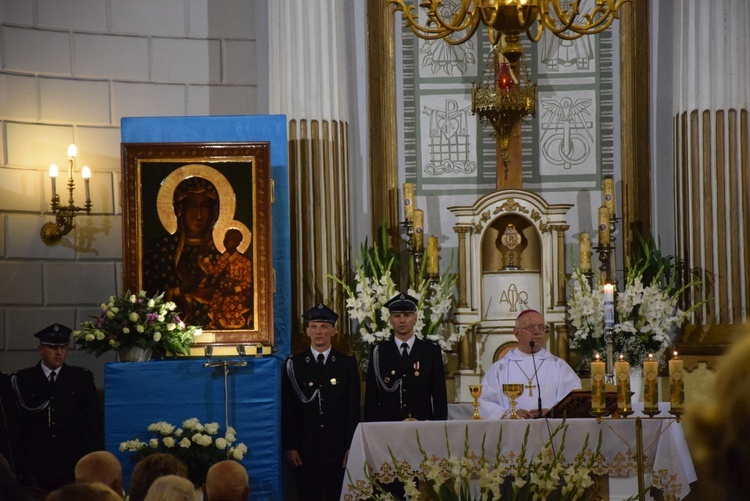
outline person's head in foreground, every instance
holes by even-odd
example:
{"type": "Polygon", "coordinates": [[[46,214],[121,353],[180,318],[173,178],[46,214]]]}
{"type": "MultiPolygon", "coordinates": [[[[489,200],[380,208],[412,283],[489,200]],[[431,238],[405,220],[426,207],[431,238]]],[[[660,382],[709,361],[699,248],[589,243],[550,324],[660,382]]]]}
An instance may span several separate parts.
{"type": "Polygon", "coordinates": [[[122,472],[121,465],[115,455],[107,451],[96,451],[83,456],[76,465],[75,470],[75,483],[87,483],[100,482],[108,486],[114,491],[118,493],[123,493],[122,472]]]}
{"type": "Polygon", "coordinates": [[[747,426],[750,421],[750,344],[750,336],[746,336],[728,349],[717,372],[709,399],[687,409],[684,420],[688,438],[691,444],[695,462],[707,466],[718,485],[724,485],[729,496],[727,499],[745,499],[750,489],[750,435],[747,431],[747,426]]]}
{"type": "Polygon", "coordinates": [[[135,465],[131,479],[129,498],[130,501],[144,501],[147,492],[151,485],[157,478],[168,475],[176,475],[187,479],[187,467],[183,462],[174,456],[166,453],[155,453],[141,460],[135,465]]]}
{"type": "Polygon", "coordinates": [[[53,491],[47,496],[46,501],[122,501],[120,495],[107,486],[100,482],[88,483],[70,484],[53,491]]]}
{"type": "Polygon", "coordinates": [[[152,483],[145,497],[145,501],[196,501],[196,496],[195,489],[191,481],[183,477],[175,475],[167,475],[158,478],[152,483]]]}
{"type": "Polygon", "coordinates": [[[249,483],[247,471],[244,466],[238,462],[230,460],[226,460],[217,463],[210,467],[207,474],[206,481],[203,487],[205,501],[244,501],[248,499],[249,493],[249,483]]]}

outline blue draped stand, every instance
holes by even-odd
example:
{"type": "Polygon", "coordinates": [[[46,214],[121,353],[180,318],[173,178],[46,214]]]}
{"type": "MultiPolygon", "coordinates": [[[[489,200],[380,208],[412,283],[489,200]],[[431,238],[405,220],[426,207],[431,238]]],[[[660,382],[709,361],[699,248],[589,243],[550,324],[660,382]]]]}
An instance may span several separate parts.
{"type": "MultiPolygon", "coordinates": [[[[121,125],[123,143],[160,142],[193,142],[200,143],[269,141],[271,146],[271,175],[275,184],[275,200],[272,208],[273,264],[276,274],[276,292],[274,296],[274,355],[264,358],[247,357],[248,366],[231,368],[228,379],[229,423],[237,430],[237,439],[250,449],[243,462],[249,473],[252,500],[282,500],[280,425],[280,399],[282,361],[290,354],[290,289],[289,207],[286,120],[283,115],[269,116],[166,117],[124,118],[121,125]]],[[[179,427],[185,419],[196,418],[202,422],[217,422],[224,433],[224,374],[222,368],[204,368],[202,358],[140,363],[110,363],[105,368],[105,436],[106,448],[117,455],[123,465],[125,485],[129,486],[132,469],[129,454],[119,452],[119,443],[136,438],[143,440],[153,437],[147,431],[147,425],[163,420],[179,427]]]]}

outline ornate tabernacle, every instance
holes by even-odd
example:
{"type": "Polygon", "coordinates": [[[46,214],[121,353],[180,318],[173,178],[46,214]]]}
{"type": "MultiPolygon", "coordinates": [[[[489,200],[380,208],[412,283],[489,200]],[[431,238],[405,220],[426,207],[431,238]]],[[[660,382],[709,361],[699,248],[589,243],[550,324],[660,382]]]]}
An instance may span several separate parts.
{"type": "Polygon", "coordinates": [[[472,205],[448,208],[458,218],[454,230],[458,236],[458,308],[455,316],[458,326],[475,325],[473,338],[464,338],[461,345],[459,371],[456,377],[456,402],[472,402],[471,396],[465,389],[471,384],[480,384],[483,373],[515,340],[512,330],[519,311],[532,308],[542,312],[550,329],[548,349],[567,360],[568,350],[567,330],[565,326],[565,255],[564,236],[569,227],[564,217],[572,205],[547,203],[541,196],[525,190],[501,190],[483,196],[472,205]]]}

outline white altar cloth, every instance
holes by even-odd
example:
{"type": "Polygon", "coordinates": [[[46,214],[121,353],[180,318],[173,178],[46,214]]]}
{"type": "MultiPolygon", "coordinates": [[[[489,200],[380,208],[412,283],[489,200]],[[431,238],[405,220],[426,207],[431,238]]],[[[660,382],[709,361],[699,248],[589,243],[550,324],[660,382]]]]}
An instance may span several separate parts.
{"type": "MultiPolygon", "coordinates": [[[[451,455],[462,456],[467,427],[470,451],[481,457],[482,438],[486,435],[485,452],[487,457],[494,458],[501,427],[502,431],[501,451],[505,455],[519,453],[527,425],[530,429],[527,450],[527,459],[536,454],[548,439],[549,433],[545,420],[469,421],[380,422],[362,423],[356,429],[350,449],[347,470],[353,484],[366,483],[364,468],[365,462],[372,473],[392,464],[389,448],[399,461],[407,461],[413,470],[418,470],[423,459],[417,444],[417,431],[423,447],[430,457],[447,458],[446,433],[450,444],[451,455]]],[[[643,445],[645,456],[645,485],[652,485],[664,491],[666,499],[682,499],[690,492],[689,484],[697,479],[680,424],[673,419],[646,419],[642,419],[643,445]]],[[[626,477],[636,475],[636,419],[602,419],[601,424],[593,419],[569,419],[564,456],[569,462],[580,452],[587,434],[589,435],[589,450],[595,451],[600,429],[602,433],[601,457],[595,466],[595,474],[626,477]]],[[[341,501],[357,499],[348,479],[345,475],[341,501]]],[[[553,431],[562,420],[549,419],[549,426],[553,431]]],[[[554,441],[559,448],[559,434],[554,441]]]]}

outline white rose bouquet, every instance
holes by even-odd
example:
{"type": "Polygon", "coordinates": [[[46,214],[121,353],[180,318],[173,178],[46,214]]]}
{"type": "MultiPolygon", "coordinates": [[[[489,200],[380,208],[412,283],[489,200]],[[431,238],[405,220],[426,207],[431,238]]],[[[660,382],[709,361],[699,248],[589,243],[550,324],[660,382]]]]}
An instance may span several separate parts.
{"type": "Polygon", "coordinates": [[[152,349],[156,357],[163,357],[167,352],[189,355],[189,346],[202,331],[199,327],[187,325],[182,320],[174,302],[164,300],[161,292],[149,298],[144,290],[132,295],[129,291],[122,296],[111,296],[109,302],[100,304],[101,313],[92,319],[81,324],[81,329],[73,332],[75,343],[98,356],[107,351],[136,346],[145,349],[152,349]]]}
{"type": "Polygon", "coordinates": [[[157,422],[149,425],[147,430],[157,436],[142,442],[139,438],[122,442],[119,448],[121,452],[132,452],[131,460],[135,462],[155,453],[168,453],[178,458],[186,464],[189,478],[197,488],[203,485],[208,470],[213,464],[226,459],[242,460],[247,451],[246,445],[236,441],[236,433],[232,426],[228,428],[223,436],[219,435],[219,424],[214,422],[203,424],[196,418],[190,418],[182,423],[182,428],[177,428],[168,422],[157,422]]]}

